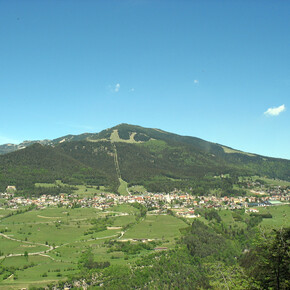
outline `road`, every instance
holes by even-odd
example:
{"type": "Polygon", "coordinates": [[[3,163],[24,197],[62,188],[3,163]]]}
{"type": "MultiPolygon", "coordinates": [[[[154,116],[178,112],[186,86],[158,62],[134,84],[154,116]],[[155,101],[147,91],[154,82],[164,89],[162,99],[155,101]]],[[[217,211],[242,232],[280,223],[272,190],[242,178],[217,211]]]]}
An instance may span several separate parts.
{"type": "MultiPolygon", "coordinates": [[[[38,255],[40,255],[48,257],[52,259],[54,259],[48,255],[45,254],[47,253],[58,247],[52,247],[52,246],[40,243],[36,243],[27,241],[24,241],[14,238],[11,237],[2,233],[0,233],[0,237],[1,236],[7,239],[14,241],[20,242],[22,243],[35,245],[48,247],[48,249],[47,250],[30,253],[28,253],[29,256],[38,255]]],[[[11,254],[4,256],[0,256],[0,259],[2,259],[6,257],[11,257],[24,256],[24,254],[11,254]]]]}

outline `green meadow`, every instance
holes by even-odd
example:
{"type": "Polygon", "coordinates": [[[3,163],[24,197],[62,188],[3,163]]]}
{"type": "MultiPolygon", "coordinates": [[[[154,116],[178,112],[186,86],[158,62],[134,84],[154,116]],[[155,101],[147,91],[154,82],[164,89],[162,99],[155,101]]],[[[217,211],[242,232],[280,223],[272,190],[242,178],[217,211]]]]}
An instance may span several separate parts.
{"type": "MultiPolygon", "coordinates": [[[[79,184],[81,185],[74,185],[75,188],[77,188],[73,190],[73,194],[76,194],[81,197],[82,196],[87,196],[85,197],[91,196],[95,196],[93,195],[103,193],[107,191],[107,188],[104,186],[83,185],[79,184]]],[[[35,187],[40,187],[49,188],[59,186],[69,186],[69,185],[64,183],[59,180],[57,180],[53,183],[35,183],[35,187]]]]}
{"type": "Polygon", "coordinates": [[[1,209],[0,230],[2,234],[0,237],[0,289],[21,288],[29,286],[40,287],[57,280],[65,279],[68,275],[73,273],[78,270],[78,262],[82,253],[89,247],[93,249],[94,256],[97,261],[108,261],[113,264],[127,263],[124,258],[124,253],[107,253],[108,249],[106,242],[120,237],[122,232],[128,225],[133,226],[137,223],[136,215],[139,213],[139,210],[129,205],[120,205],[109,208],[107,211],[102,211],[92,208],[60,208],[54,207],[43,209],[26,211],[19,213],[6,209],[1,209]],[[98,228],[99,220],[102,224],[105,222],[104,227],[98,228]]]}
{"type": "Polygon", "coordinates": [[[120,184],[118,188],[118,192],[122,195],[128,195],[128,191],[127,182],[126,183],[123,179],[119,178],[119,180],[120,184]]]}
{"type": "Polygon", "coordinates": [[[272,218],[264,218],[260,226],[268,230],[269,230],[273,228],[278,228],[285,227],[289,226],[290,222],[290,205],[280,205],[278,206],[272,206],[264,208],[257,208],[259,209],[259,213],[263,214],[270,213],[272,216],[272,218]]]}
{"type": "Polygon", "coordinates": [[[147,215],[146,218],[136,225],[128,230],[123,237],[125,239],[172,239],[180,236],[180,229],[188,226],[186,223],[179,219],[170,215],[147,215]]]}
{"type": "MultiPolygon", "coordinates": [[[[110,207],[105,212],[92,208],[60,208],[54,207],[43,209],[35,209],[19,213],[6,209],[1,209],[0,228],[1,233],[0,240],[0,289],[13,289],[44,286],[55,281],[64,280],[70,275],[78,272],[78,264],[81,256],[87,249],[91,249],[95,261],[119,265],[131,263],[143,256],[152,253],[155,247],[173,248],[177,240],[181,237],[181,233],[188,228],[188,224],[183,220],[174,216],[165,214],[152,214],[141,217],[140,212],[136,207],[126,204],[110,207]],[[148,244],[153,243],[151,247],[144,248],[144,239],[148,244]],[[128,246],[132,251],[128,252],[128,246]],[[120,247],[125,243],[124,248],[120,247]]],[[[268,229],[289,225],[290,205],[284,205],[264,208],[259,208],[259,214],[270,213],[272,218],[264,218],[259,226],[268,229]]],[[[223,223],[233,229],[247,229],[246,220],[251,216],[243,211],[220,210],[218,213],[223,223]]],[[[213,222],[201,217],[199,218],[207,224],[213,222]]]]}

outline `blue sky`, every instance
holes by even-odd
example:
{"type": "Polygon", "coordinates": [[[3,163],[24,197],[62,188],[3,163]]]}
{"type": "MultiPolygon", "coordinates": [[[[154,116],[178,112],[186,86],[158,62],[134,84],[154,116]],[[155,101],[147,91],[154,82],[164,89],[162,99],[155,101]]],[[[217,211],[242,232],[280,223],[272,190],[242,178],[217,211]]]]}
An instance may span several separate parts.
{"type": "Polygon", "coordinates": [[[68,134],[77,134],[87,132],[97,132],[120,123],[127,123],[161,129],[183,135],[190,135],[245,151],[263,155],[290,159],[290,36],[289,1],[206,1],[159,0],[77,1],[27,1],[0,0],[0,144],[35,139],[52,139],[68,134]]]}

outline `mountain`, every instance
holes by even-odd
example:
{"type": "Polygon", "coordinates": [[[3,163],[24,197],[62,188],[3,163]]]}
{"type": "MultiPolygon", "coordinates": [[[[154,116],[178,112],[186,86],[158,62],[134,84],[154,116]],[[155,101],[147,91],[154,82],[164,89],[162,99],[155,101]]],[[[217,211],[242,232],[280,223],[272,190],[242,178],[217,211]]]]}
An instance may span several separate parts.
{"type": "MultiPolygon", "coordinates": [[[[34,184],[40,182],[52,183],[56,180],[61,180],[65,183],[71,185],[82,184],[104,186],[109,190],[117,192],[120,182],[125,181],[130,185],[142,185],[147,189],[153,191],[168,191],[174,188],[188,190],[194,193],[201,193],[210,189],[220,188],[229,193],[234,192],[233,185],[239,176],[244,175],[248,176],[257,175],[290,180],[290,160],[273,158],[242,152],[219,144],[213,143],[194,137],[182,136],[157,129],[146,128],[127,124],[120,125],[104,130],[99,133],[87,133],[79,135],[69,135],[52,140],[34,141],[27,141],[19,145],[5,145],[12,152],[0,155],[0,191],[5,189],[7,185],[16,185],[19,190],[34,192],[35,188],[34,184]],[[228,174],[232,178],[216,178],[228,174]]],[[[3,144],[0,149],[5,152],[3,144]]]]}

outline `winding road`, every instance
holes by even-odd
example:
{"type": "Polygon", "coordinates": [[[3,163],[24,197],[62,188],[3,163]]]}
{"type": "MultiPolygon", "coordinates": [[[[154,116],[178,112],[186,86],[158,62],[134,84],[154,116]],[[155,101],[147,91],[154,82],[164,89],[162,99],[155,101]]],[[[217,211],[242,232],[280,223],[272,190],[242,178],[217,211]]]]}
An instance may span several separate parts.
{"type": "MultiPolygon", "coordinates": [[[[46,255],[46,253],[51,251],[56,248],[57,248],[57,246],[55,247],[48,245],[40,243],[37,243],[26,241],[21,240],[14,238],[11,237],[2,233],[0,233],[0,237],[1,236],[5,238],[10,240],[19,242],[27,244],[42,246],[48,247],[48,249],[47,250],[30,253],[28,253],[29,256],[38,255],[40,255],[48,257],[54,260],[53,258],[48,255],[46,255]]],[[[8,257],[11,257],[24,256],[24,254],[10,254],[8,255],[0,256],[0,260],[1,259],[8,257]]]]}

